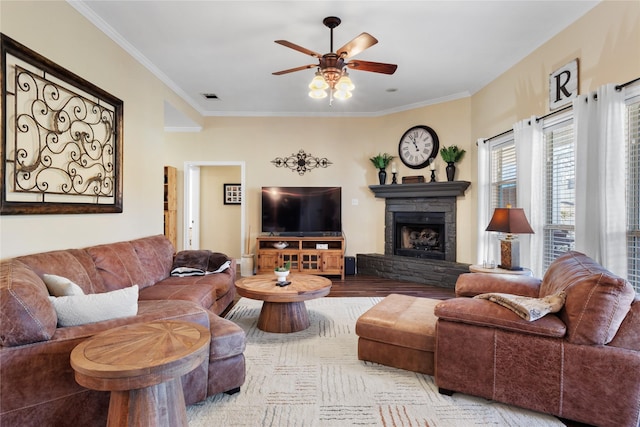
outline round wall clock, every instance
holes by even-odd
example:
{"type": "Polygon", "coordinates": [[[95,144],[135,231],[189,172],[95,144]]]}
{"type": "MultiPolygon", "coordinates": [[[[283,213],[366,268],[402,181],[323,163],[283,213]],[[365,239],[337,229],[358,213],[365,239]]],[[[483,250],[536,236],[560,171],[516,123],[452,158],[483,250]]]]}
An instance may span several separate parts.
{"type": "Polygon", "coordinates": [[[425,168],[429,163],[430,159],[436,157],[439,149],[439,140],[437,135],[434,130],[427,126],[419,125],[411,128],[404,133],[400,140],[398,148],[399,157],[404,164],[410,168],[415,169],[425,168]]]}

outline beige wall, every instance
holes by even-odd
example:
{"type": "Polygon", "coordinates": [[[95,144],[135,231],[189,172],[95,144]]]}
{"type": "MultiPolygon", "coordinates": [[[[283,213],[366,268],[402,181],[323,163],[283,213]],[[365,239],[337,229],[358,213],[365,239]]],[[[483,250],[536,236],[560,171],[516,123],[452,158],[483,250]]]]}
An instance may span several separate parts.
{"type": "MultiPolygon", "coordinates": [[[[606,82],[623,82],[640,76],[640,66],[637,53],[640,49],[640,3],[605,1],[472,97],[380,117],[364,118],[258,118],[198,117],[187,105],[65,2],[0,1],[1,31],[122,99],[125,113],[124,214],[0,217],[1,257],[58,248],[75,247],[162,233],[162,164],[172,165],[179,169],[179,207],[183,202],[184,161],[246,161],[247,221],[254,239],[259,229],[259,188],[264,185],[343,186],[343,226],[347,239],[347,254],[383,252],[384,201],[374,198],[367,186],[377,183],[376,171],[367,158],[381,151],[396,155],[399,138],[411,126],[423,123],[438,132],[442,146],[455,144],[467,150],[467,155],[459,165],[458,180],[471,180],[472,184],[458,203],[458,262],[475,262],[476,227],[476,162],[475,139],[488,137],[510,128],[514,122],[534,114],[541,115],[547,112],[547,80],[549,72],[579,57],[581,91],[590,90],[606,82]],[[333,164],[326,169],[316,169],[301,176],[288,170],[275,168],[270,162],[276,157],[290,155],[301,149],[316,156],[328,158],[333,164]],[[162,119],[165,99],[202,125],[202,133],[164,133],[162,119]],[[52,20],[56,22],[56,38],[51,38],[48,29],[52,20]]],[[[417,172],[404,167],[398,160],[399,176],[420,174],[429,175],[427,170],[417,172]]],[[[182,212],[179,208],[178,249],[182,246],[182,212]]],[[[437,180],[445,180],[444,166],[439,158],[437,180]]]]}
{"type": "MultiPolygon", "coordinates": [[[[532,116],[541,116],[549,113],[548,92],[548,79],[550,73],[577,58],[579,62],[579,93],[584,94],[608,83],[624,83],[640,77],[640,1],[604,1],[595,7],[578,21],[564,30],[477,93],[472,98],[472,131],[473,139],[490,137],[512,128],[514,123],[532,116]]],[[[469,164],[473,165],[473,176],[477,176],[477,151],[473,149],[469,164]]],[[[473,229],[484,224],[477,225],[473,215],[470,219],[473,229]]],[[[472,204],[477,205],[476,193],[472,192],[472,204]]],[[[474,248],[477,240],[473,234],[474,248]]]]}
{"type": "MultiPolygon", "coordinates": [[[[417,124],[429,124],[438,134],[442,145],[456,144],[470,150],[470,99],[465,99],[378,118],[206,118],[202,132],[173,134],[167,135],[167,157],[172,159],[173,165],[183,169],[184,161],[246,161],[246,186],[247,220],[252,232],[251,240],[253,245],[260,228],[260,187],[265,186],[342,186],[342,207],[343,227],[347,240],[347,254],[383,252],[384,200],[375,198],[367,186],[377,184],[377,171],[368,159],[379,152],[388,152],[396,156],[399,139],[407,129],[417,124]],[[317,157],[325,157],[333,163],[329,167],[314,169],[302,175],[285,168],[277,168],[270,162],[277,157],[285,157],[296,153],[301,149],[317,157]],[[356,198],[358,205],[352,204],[356,198]]],[[[416,171],[405,167],[397,160],[398,176],[428,174],[427,170],[416,171]]],[[[468,166],[468,160],[464,159],[460,164],[458,180],[472,180],[468,166]]],[[[471,215],[464,196],[460,201],[461,216],[471,215]]],[[[438,180],[446,180],[443,163],[438,161],[438,180]]],[[[463,235],[472,232],[463,220],[459,222],[463,235]]],[[[464,238],[458,250],[465,250],[464,238]]]]}
{"type": "Polygon", "coordinates": [[[124,101],[124,141],[123,190],[124,212],[120,214],[65,215],[0,216],[0,255],[4,257],[53,249],[85,246],[162,233],[163,227],[163,158],[158,154],[163,142],[163,99],[167,93],[167,88],[138,63],[64,1],[1,1],[0,6],[0,31],[124,101]]]}
{"type": "Polygon", "coordinates": [[[241,221],[241,205],[225,205],[223,201],[223,183],[240,183],[240,166],[202,166],[200,170],[200,247],[224,253],[236,259],[240,259],[242,252],[240,239],[241,221]]]}

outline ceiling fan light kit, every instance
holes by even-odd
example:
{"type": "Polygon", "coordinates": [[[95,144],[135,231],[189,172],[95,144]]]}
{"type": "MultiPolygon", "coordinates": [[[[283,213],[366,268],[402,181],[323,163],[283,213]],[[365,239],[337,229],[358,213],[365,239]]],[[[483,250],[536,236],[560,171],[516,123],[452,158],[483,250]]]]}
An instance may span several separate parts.
{"type": "Polygon", "coordinates": [[[331,52],[323,55],[292,43],[285,40],[278,40],[274,42],[314,57],[320,60],[318,64],[311,64],[290,69],[274,72],[273,75],[280,75],[317,67],[315,75],[309,85],[310,90],[308,94],[311,98],[318,99],[326,98],[328,89],[331,103],[334,98],[343,100],[351,98],[355,86],[348,75],[347,68],[386,74],[393,74],[397,68],[397,65],[365,61],[359,61],[345,62],[345,59],[349,58],[376,44],[379,41],[367,33],[363,33],[353,39],[335,52],[333,52],[333,29],[341,23],[340,17],[326,17],[322,23],[330,29],[330,48],[331,52]]]}

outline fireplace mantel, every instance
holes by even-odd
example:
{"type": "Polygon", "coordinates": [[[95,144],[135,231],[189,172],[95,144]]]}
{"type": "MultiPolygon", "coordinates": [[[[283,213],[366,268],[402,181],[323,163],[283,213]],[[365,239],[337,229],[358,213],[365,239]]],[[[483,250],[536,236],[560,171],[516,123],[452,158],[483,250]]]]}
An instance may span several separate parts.
{"type": "Polygon", "coordinates": [[[443,182],[437,182],[406,184],[374,185],[368,186],[374,194],[376,198],[427,198],[450,197],[456,197],[464,194],[471,182],[466,181],[447,181],[443,182]]]}

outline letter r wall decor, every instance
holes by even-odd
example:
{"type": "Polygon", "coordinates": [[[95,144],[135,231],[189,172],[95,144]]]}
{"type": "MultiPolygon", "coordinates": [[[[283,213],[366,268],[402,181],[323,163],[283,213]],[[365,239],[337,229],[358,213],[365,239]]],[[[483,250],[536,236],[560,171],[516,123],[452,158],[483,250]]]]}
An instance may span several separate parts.
{"type": "Polygon", "coordinates": [[[0,130],[2,137],[0,148],[0,214],[67,214],[90,213],[120,213],[122,207],[123,102],[119,99],[54,63],[3,34],[0,34],[1,51],[2,119],[0,130]]]}
{"type": "Polygon", "coordinates": [[[549,107],[550,111],[558,109],[570,104],[578,95],[579,82],[578,69],[578,58],[560,68],[552,72],[549,77],[549,107]]]}

